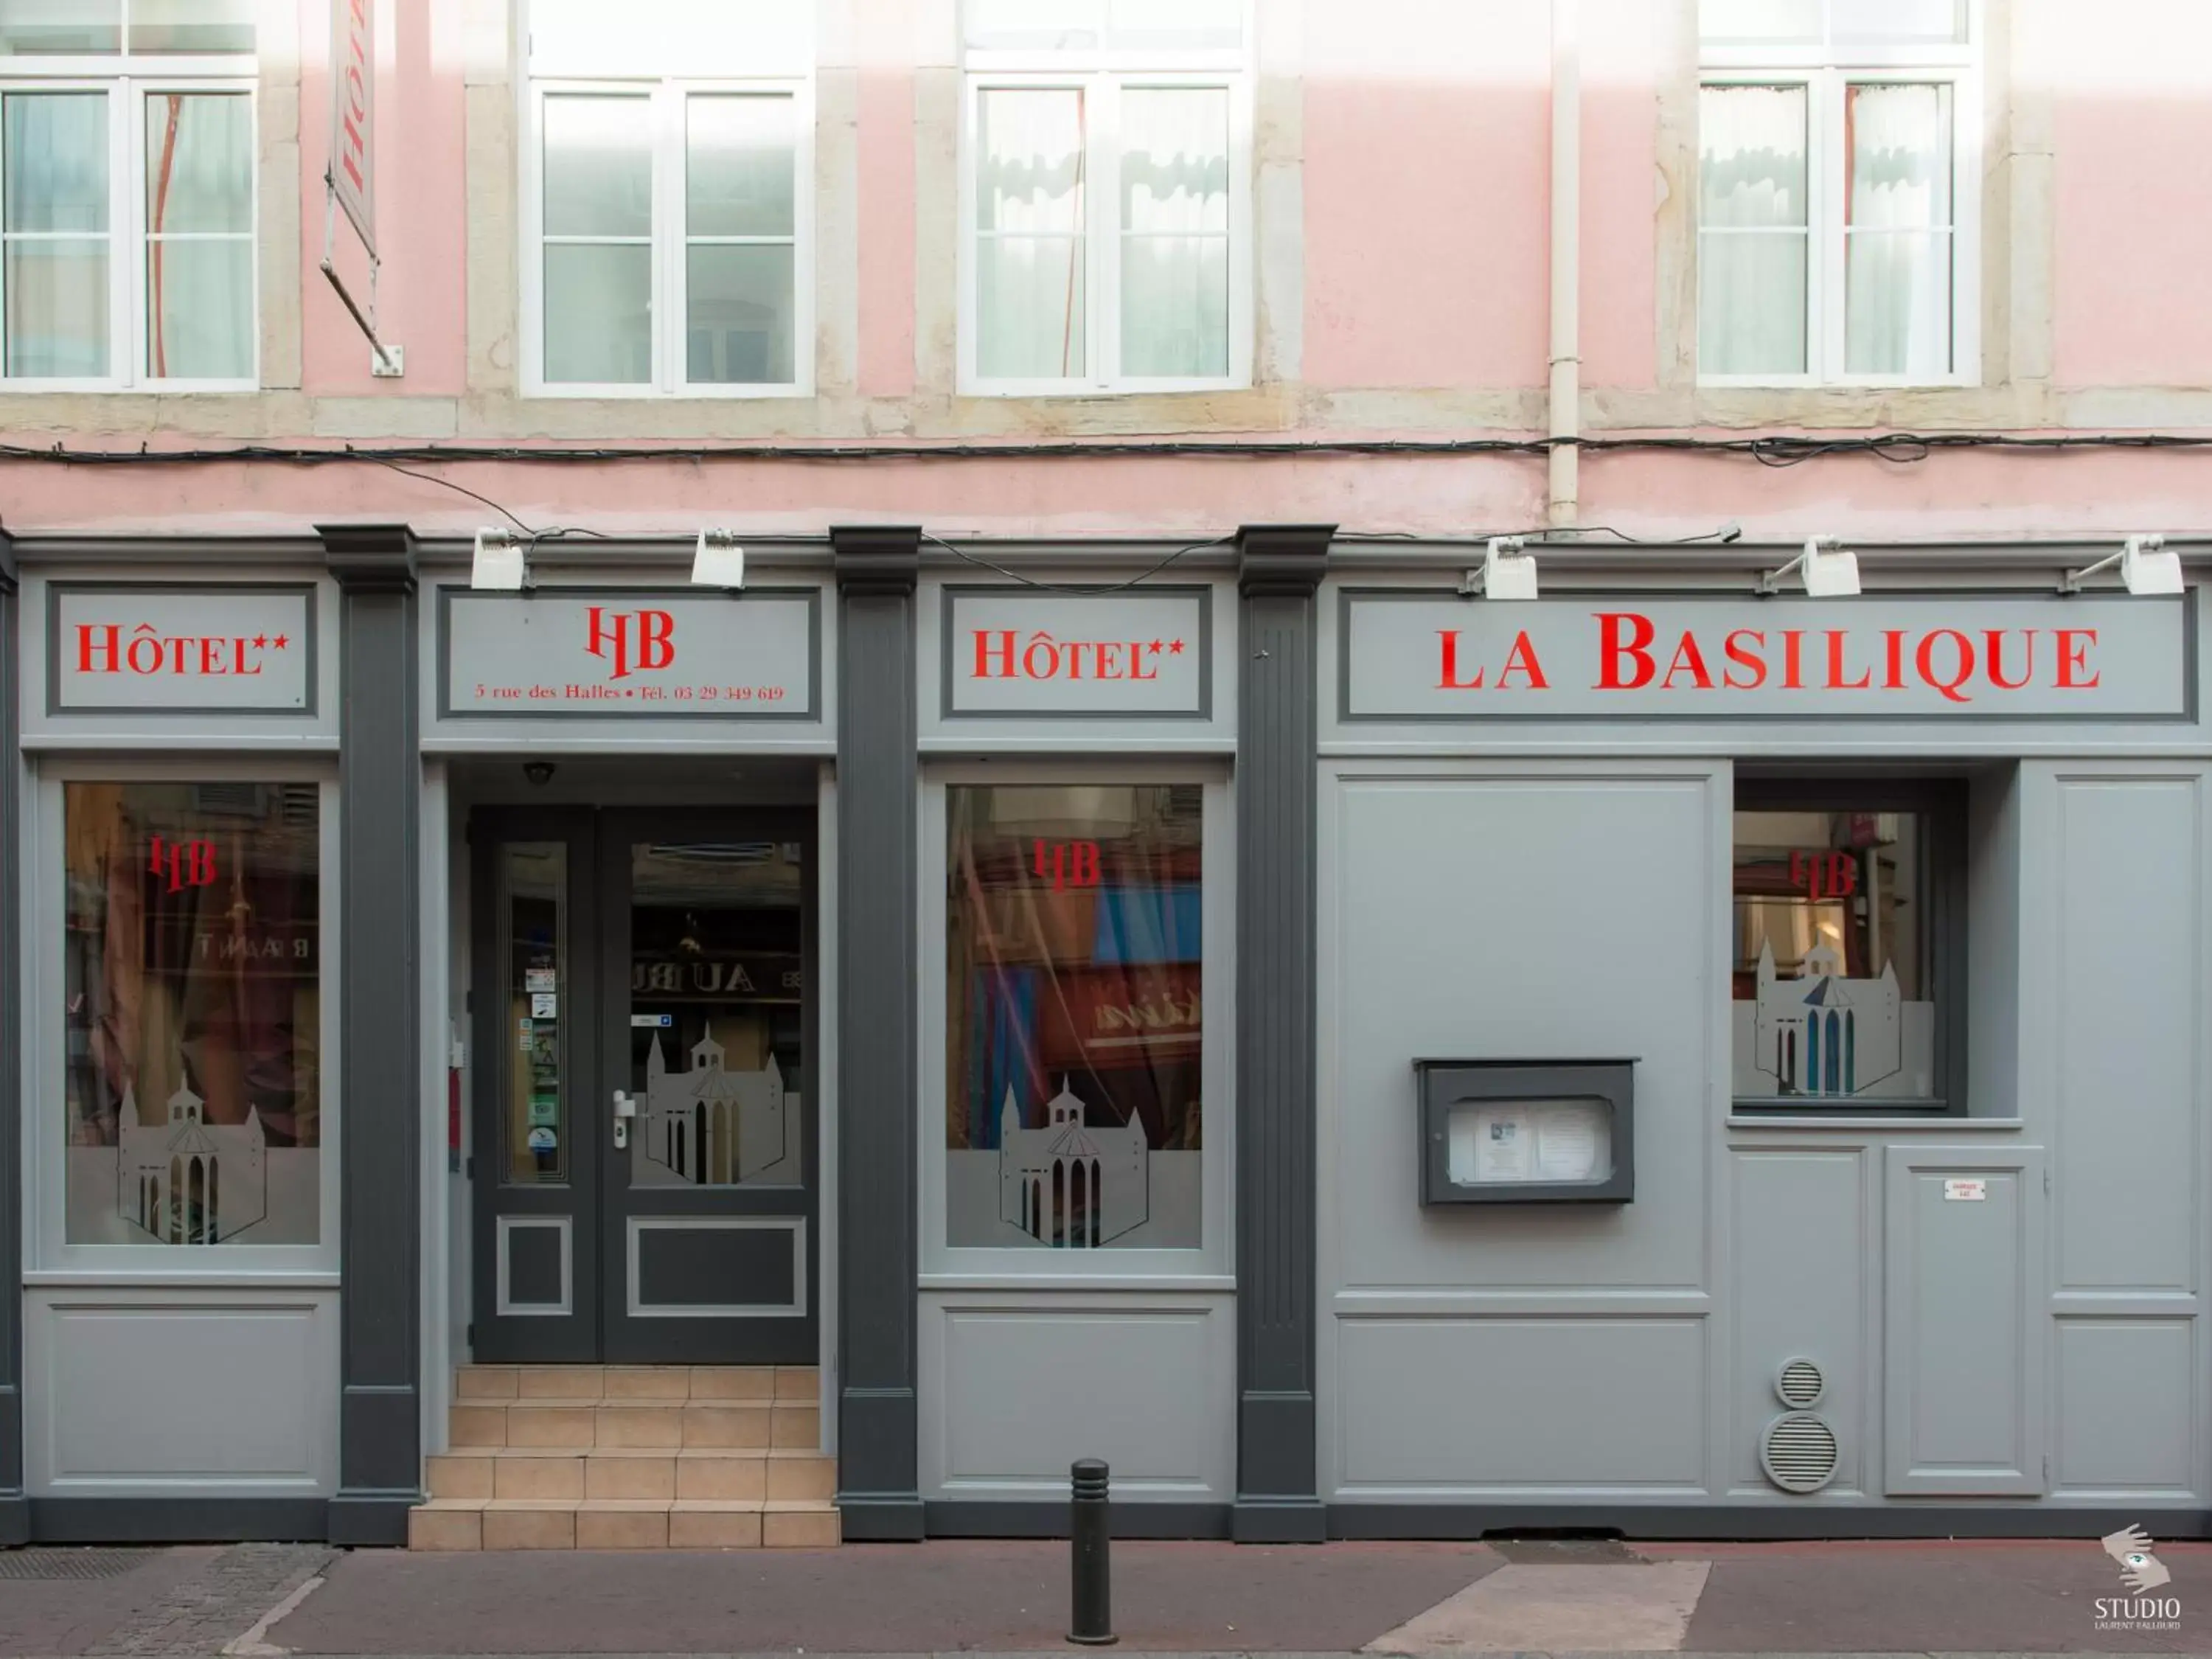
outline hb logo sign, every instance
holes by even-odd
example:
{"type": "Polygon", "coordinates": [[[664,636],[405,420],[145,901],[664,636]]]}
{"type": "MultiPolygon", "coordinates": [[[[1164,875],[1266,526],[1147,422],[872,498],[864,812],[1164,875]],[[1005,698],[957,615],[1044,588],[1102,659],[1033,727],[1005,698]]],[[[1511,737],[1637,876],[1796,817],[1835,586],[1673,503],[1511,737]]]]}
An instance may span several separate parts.
{"type": "Polygon", "coordinates": [[[1794,849],[1790,855],[1790,884],[1814,902],[1850,896],[1856,892],[1856,860],[1846,852],[1837,851],[1808,853],[1794,849]]]}
{"type": "Polygon", "coordinates": [[[675,654],[672,614],[665,611],[611,611],[595,605],[588,609],[587,652],[593,656],[612,660],[611,679],[625,678],[634,671],[665,669],[672,665],[675,654]]]}
{"type": "Polygon", "coordinates": [[[150,838],[148,869],[159,880],[166,878],[168,892],[177,894],[188,889],[211,886],[217,878],[216,848],[210,841],[175,842],[156,836],[150,838]]]}
{"type": "Polygon", "coordinates": [[[1048,881],[1053,890],[1097,887],[1100,882],[1100,849],[1095,840],[1049,843],[1040,838],[1033,842],[1033,872],[1041,881],[1048,881]]]}

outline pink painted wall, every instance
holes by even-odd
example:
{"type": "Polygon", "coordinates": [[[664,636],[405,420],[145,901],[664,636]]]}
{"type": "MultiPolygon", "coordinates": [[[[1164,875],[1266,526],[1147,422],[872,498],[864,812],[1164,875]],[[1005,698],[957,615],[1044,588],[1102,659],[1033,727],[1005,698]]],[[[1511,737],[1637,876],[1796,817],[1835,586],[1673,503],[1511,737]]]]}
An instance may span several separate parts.
{"type": "Polygon", "coordinates": [[[1583,383],[1597,387],[1644,388],[1656,379],[1656,249],[1657,89],[1655,76],[1655,32],[1659,9],[1648,0],[1582,0],[1581,330],[1583,383]]]}

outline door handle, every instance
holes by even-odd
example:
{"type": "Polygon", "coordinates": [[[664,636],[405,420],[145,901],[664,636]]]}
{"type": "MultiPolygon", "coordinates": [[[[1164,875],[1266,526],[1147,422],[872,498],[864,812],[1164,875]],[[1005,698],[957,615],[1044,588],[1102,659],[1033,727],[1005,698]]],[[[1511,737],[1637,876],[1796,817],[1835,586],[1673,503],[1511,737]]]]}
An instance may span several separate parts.
{"type": "Polygon", "coordinates": [[[636,1115],[636,1100],[625,1091],[616,1090],[612,1097],[614,1110],[613,1135],[616,1149],[626,1149],[629,1144],[630,1121],[636,1115]]]}

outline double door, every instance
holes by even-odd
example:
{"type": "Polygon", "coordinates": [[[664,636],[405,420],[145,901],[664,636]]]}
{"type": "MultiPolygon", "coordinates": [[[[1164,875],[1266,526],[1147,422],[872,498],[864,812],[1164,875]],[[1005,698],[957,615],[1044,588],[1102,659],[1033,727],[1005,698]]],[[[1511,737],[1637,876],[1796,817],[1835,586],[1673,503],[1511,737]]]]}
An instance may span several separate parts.
{"type": "Polygon", "coordinates": [[[810,1364],[817,1357],[815,884],[811,815],[763,810],[482,808],[470,820],[473,905],[470,1010],[472,1035],[473,1353],[479,1361],[810,1364]]]}

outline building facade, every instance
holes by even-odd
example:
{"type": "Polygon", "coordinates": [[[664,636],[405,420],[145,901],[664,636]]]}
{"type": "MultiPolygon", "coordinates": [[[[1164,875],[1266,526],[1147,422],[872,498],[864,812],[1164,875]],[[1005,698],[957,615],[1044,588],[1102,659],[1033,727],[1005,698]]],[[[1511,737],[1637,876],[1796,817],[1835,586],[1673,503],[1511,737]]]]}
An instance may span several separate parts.
{"type": "Polygon", "coordinates": [[[312,1536],[360,1544],[795,1542],[1060,1531],[1071,1460],[1105,1457],[1125,1532],[1277,1541],[1570,1526],[1656,1535],[2203,1534],[2212,1475],[2207,670],[2198,645],[2212,512],[2212,325],[2193,285],[2211,240],[2212,23],[2181,0],[59,0],[0,9],[0,1540],[312,1536]]]}

